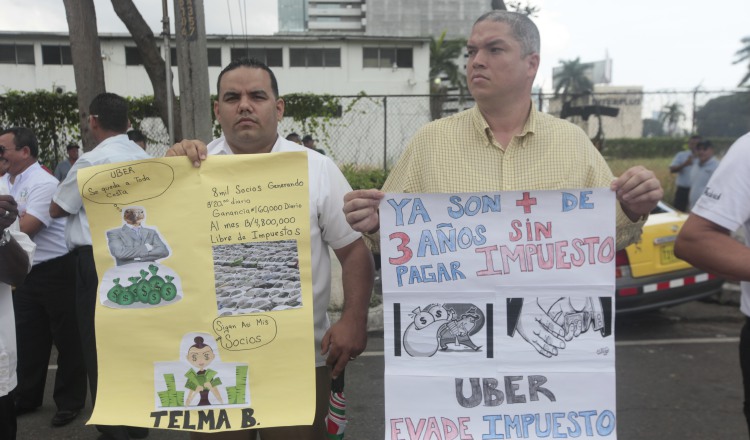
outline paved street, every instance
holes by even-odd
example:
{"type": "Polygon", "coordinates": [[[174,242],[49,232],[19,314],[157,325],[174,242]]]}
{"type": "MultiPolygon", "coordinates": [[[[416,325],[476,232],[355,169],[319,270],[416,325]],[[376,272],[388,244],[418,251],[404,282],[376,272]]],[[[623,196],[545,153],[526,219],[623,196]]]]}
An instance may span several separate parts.
{"type": "MultiPolygon", "coordinates": [[[[742,393],[737,351],[737,338],[744,319],[738,311],[737,294],[732,293],[722,297],[722,302],[695,302],[657,312],[617,317],[616,326],[617,344],[618,438],[628,440],[672,440],[739,439],[749,437],[741,411],[742,393]]],[[[384,435],[383,356],[383,334],[375,332],[370,335],[368,350],[347,368],[348,425],[345,438],[359,440],[382,439],[384,435]]],[[[82,425],[84,417],[63,428],[50,428],[49,421],[55,411],[49,394],[42,409],[19,419],[20,440],[55,439],[97,439],[97,431],[92,427],[82,425]]],[[[150,439],[188,439],[185,433],[152,429],[150,439]]]]}

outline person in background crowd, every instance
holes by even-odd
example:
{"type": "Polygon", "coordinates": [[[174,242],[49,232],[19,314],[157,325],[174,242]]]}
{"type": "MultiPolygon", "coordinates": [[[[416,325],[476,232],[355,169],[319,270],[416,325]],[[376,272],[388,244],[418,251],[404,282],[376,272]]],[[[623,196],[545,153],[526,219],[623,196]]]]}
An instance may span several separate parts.
{"type": "Polygon", "coordinates": [[[678,173],[675,182],[676,188],[673,206],[680,211],[687,212],[691,182],[691,175],[693,160],[696,154],[696,147],[702,138],[697,135],[692,135],[688,141],[688,150],[678,152],[673,159],[670,165],[670,173],[678,173]]]}
{"type": "Polygon", "coordinates": [[[289,133],[286,137],[286,140],[302,145],[302,142],[300,136],[295,132],[291,132],[293,133],[289,133]]]}
{"type": "Polygon", "coordinates": [[[691,210],[704,191],[710,178],[719,165],[719,161],[714,156],[714,150],[713,145],[710,140],[699,141],[696,147],[696,156],[697,162],[691,168],[691,184],[689,194],[689,207],[691,210]]]}
{"type": "Polygon", "coordinates": [[[705,189],[693,207],[691,213],[678,234],[674,250],[676,256],[703,270],[731,279],[741,281],[741,297],[740,310],[747,317],[740,335],[739,350],[744,389],[744,399],[743,410],[750,430],[750,263],[750,188],[750,132],[736,140],[730,148],[708,182],[705,189]],[[744,239],[744,243],[733,238],[731,234],[741,228],[744,239]]]}
{"type": "Polygon", "coordinates": [[[58,163],[55,169],[53,174],[55,178],[59,181],[63,181],[67,175],[73,164],[75,163],[79,156],[79,145],[75,143],[69,143],[66,148],[68,158],[58,163]]]}
{"type": "Polygon", "coordinates": [[[52,219],[49,214],[49,206],[59,182],[41,168],[37,160],[39,149],[37,138],[31,130],[23,127],[13,127],[0,132],[0,146],[11,147],[3,154],[9,165],[9,170],[3,181],[18,204],[20,230],[31,238],[36,245],[32,269],[23,284],[18,285],[13,296],[18,350],[18,385],[15,398],[17,415],[33,412],[42,405],[52,345],[57,347],[58,353],[53,396],[57,410],[51,422],[56,427],[66,425],[75,419],[85,404],[87,390],[85,366],[76,318],[75,299],[75,261],[65,244],[65,220],[52,219]]]}
{"type": "MultiPolygon", "coordinates": [[[[16,411],[14,397],[17,384],[16,367],[17,359],[15,325],[11,286],[23,284],[25,277],[31,266],[36,245],[19,229],[17,204],[13,197],[9,195],[3,180],[0,180],[0,439],[9,440],[15,440],[17,432],[16,411]]],[[[0,145],[0,158],[5,154],[5,147],[0,145]]]]}
{"type": "MultiPolygon", "coordinates": [[[[66,232],[66,242],[68,249],[72,250],[76,256],[76,299],[77,313],[92,400],[96,400],[98,374],[94,319],[97,297],[98,277],[96,271],[88,220],[77,184],[77,174],[79,169],[103,164],[152,158],[143,149],[128,138],[126,133],[129,126],[127,101],[118,95],[111,93],[101,93],[94,98],[89,107],[89,125],[97,145],[93,150],[83,154],[73,166],[65,179],[59,186],[49,207],[50,215],[54,218],[67,217],[66,232]]],[[[108,439],[127,440],[131,438],[143,438],[148,435],[148,430],[143,428],[98,425],[97,429],[102,433],[101,440],[108,439]]]]}
{"type": "Polygon", "coordinates": [[[134,142],[138,145],[145,151],[147,150],[147,139],[145,135],[139,130],[134,129],[127,132],[127,135],[130,140],[134,142]]]}
{"type": "Polygon", "coordinates": [[[302,145],[303,145],[308,148],[318,152],[325,155],[325,154],[324,150],[320,149],[315,146],[315,141],[311,135],[305,135],[302,139],[302,145]]]}

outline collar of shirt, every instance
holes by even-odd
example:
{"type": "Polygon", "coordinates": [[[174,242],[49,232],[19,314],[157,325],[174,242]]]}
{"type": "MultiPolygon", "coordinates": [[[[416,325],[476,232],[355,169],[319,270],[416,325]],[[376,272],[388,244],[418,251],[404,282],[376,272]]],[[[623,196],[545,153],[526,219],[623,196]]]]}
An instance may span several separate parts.
{"type": "MultiPolygon", "coordinates": [[[[233,152],[227,143],[225,137],[221,135],[221,137],[214,140],[207,145],[207,155],[233,155],[233,152]]],[[[278,152],[281,146],[281,141],[282,137],[277,135],[276,142],[272,148],[271,152],[278,152]]]]}
{"type": "Polygon", "coordinates": [[[17,194],[14,193],[14,188],[20,188],[22,183],[26,180],[30,179],[35,173],[40,172],[45,172],[38,162],[34,162],[22,172],[15,177],[15,182],[11,183],[10,178],[10,174],[8,174],[7,183],[12,195],[17,198],[17,194]]]}
{"type": "MultiPolygon", "coordinates": [[[[475,128],[477,130],[484,133],[489,143],[494,146],[500,148],[499,144],[496,140],[487,122],[483,116],[477,105],[475,105],[471,110],[471,118],[475,128]]],[[[533,133],[537,130],[538,120],[537,111],[532,102],[530,107],[530,111],[523,128],[521,132],[513,137],[524,138],[528,133],[533,133]]],[[[509,145],[504,148],[510,147],[510,143],[509,145]]],[[[521,142],[521,146],[525,145],[521,142]]]]}

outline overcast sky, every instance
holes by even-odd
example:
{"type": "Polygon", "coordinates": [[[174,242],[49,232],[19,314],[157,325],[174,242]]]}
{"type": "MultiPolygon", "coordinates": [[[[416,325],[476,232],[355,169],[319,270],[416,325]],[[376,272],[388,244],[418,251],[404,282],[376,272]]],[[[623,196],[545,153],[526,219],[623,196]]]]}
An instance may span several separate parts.
{"type": "MultiPolygon", "coordinates": [[[[750,0],[715,0],[703,2],[687,0],[530,0],[541,9],[535,20],[540,29],[542,40],[542,62],[536,83],[548,91],[551,87],[551,70],[561,59],[569,60],[580,56],[583,61],[602,60],[607,53],[613,61],[612,85],[641,85],[647,90],[691,90],[698,86],[705,90],[729,90],[734,88],[748,68],[747,63],[733,66],[734,54],[741,47],[740,38],[750,35],[750,0]]],[[[240,34],[259,35],[275,33],[278,26],[276,0],[204,0],[206,12],[206,27],[209,34],[240,34]]],[[[47,31],[68,32],[62,0],[0,0],[0,31],[47,31]]],[[[125,28],[113,11],[110,0],[95,0],[99,33],[126,33],[125,28]]],[[[135,0],[135,4],[157,35],[161,30],[161,2],[154,0],[135,0]]],[[[168,0],[173,30],[174,24],[172,8],[175,0],[168,0]]]]}

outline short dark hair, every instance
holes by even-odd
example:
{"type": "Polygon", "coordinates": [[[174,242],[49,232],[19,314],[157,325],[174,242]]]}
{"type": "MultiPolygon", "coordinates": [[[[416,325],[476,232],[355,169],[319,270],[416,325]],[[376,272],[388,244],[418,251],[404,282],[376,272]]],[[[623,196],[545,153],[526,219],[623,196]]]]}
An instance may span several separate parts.
{"type": "Polygon", "coordinates": [[[66,147],[67,150],[74,149],[79,149],[80,147],[77,143],[71,142],[66,147]]]}
{"type": "Polygon", "coordinates": [[[696,149],[704,149],[713,148],[713,145],[711,141],[709,140],[703,140],[699,142],[698,142],[696,146],[696,149]]]}
{"type": "Polygon", "coordinates": [[[302,139],[302,142],[314,141],[314,140],[312,136],[308,134],[309,135],[305,135],[302,139]]]}
{"type": "Polygon", "coordinates": [[[127,132],[127,135],[130,140],[134,142],[142,142],[146,143],[147,141],[147,137],[140,130],[134,129],[127,132]]]}
{"type": "Polygon", "coordinates": [[[99,124],[103,129],[123,134],[127,131],[128,125],[128,102],[123,98],[117,94],[104,92],[98,95],[93,99],[89,107],[89,113],[97,118],[99,124]]]}
{"type": "Polygon", "coordinates": [[[279,98],[279,90],[277,81],[275,76],[271,69],[264,63],[254,58],[241,58],[232,61],[222,70],[217,79],[217,93],[220,99],[220,85],[222,77],[225,73],[240,67],[245,67],[265,70],[269,74],[271,81],[271,85],[275,100],[279,98]]]}
{"type": "Polygon", "coordinates": [[[475,21],[474,26],[478,23],[485,21],[492,21],[507,24],[510,28],[514,38],[519,42],[523,57],[535,53],[540,54],[540,35],[537,27],[533,21],[526,15],[521,13],[504,10],[492,10],[482,15],[475,21]]]}
{"type": "Polygon", "coordinates": [[[0,136],[10,133],[14,135],[15,148],[28,147],[30,151],[30,155],[35,158],[38,157],[39,152],[38,141],[33,131],[25,127],[11,127],[0,131],[0,136]]]}

